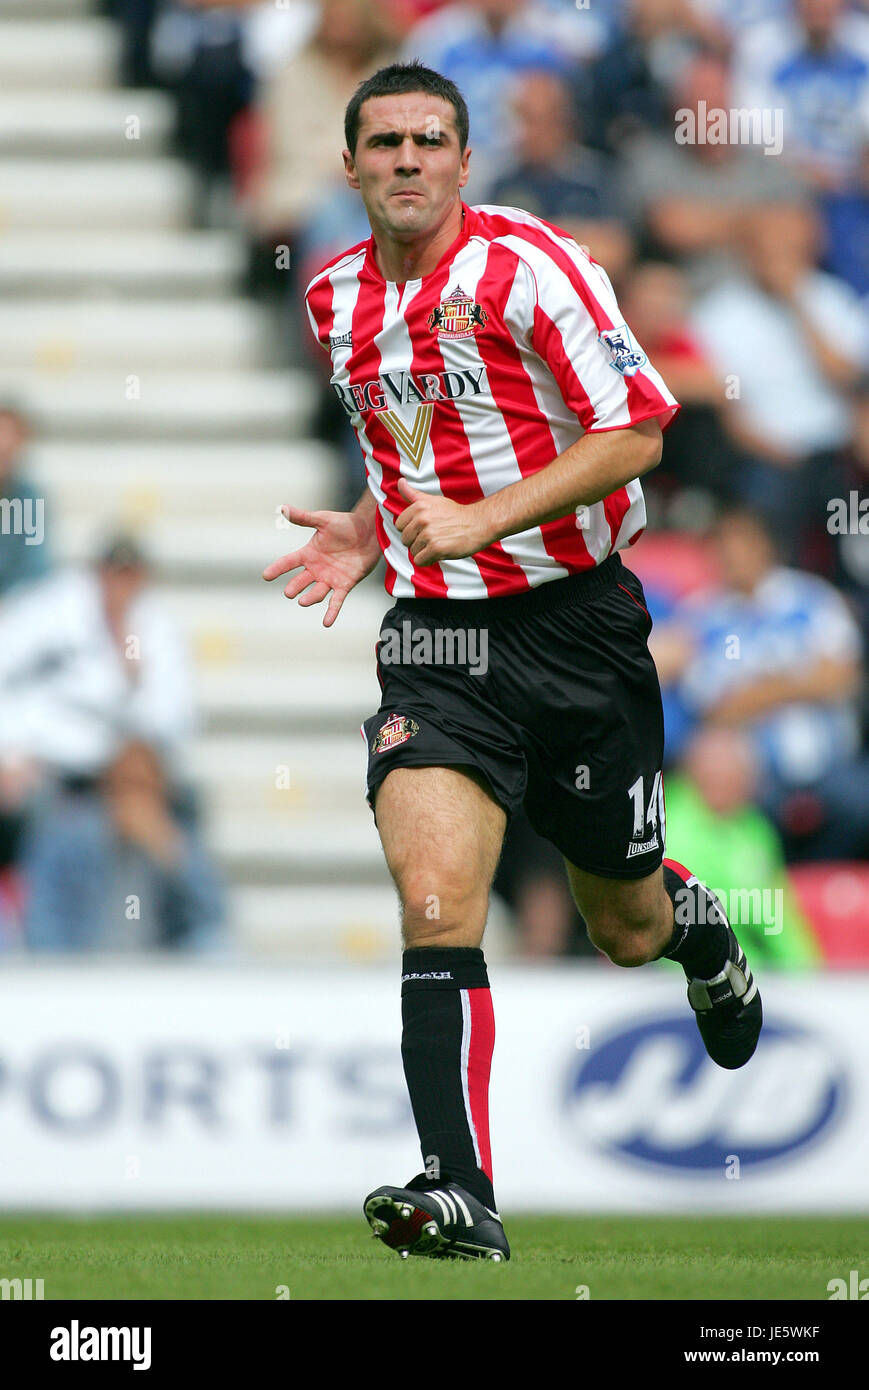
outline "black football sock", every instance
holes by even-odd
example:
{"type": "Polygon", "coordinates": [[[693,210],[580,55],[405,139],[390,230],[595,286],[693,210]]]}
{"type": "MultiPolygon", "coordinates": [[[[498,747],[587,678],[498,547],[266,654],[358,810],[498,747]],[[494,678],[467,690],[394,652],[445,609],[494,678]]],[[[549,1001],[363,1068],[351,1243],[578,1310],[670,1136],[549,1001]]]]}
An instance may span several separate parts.
{"type": "Polygon", "coordinates": [[[671,940],[661,955],[679,962],[688,978],[711,979],[722,971],[729,954],[729,939],[723,910],[717,898],[708,891],[687,868],[673,860],[663,859],[664,886],[674,905],[674,928],[671,940]]]}
{"type": "Polygon", "coordinates": [[[402,963],[402,1058],[426,1174],[434,1180],[453,1181],[495,1212],[488,1116],[488,1088],[494,1041],[494,1019],[484,955],[479,948],[422,947],[405,950],[402,963]]]}

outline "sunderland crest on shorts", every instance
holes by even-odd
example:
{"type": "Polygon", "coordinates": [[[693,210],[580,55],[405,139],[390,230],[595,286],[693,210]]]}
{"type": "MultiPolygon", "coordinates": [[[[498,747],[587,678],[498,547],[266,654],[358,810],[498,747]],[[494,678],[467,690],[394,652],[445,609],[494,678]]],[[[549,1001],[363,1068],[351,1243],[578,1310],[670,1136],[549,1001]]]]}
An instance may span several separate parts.
{"type": "Polygon", "coordinates": [[[460,286],[449,295],[430,313],[427,323],[429,330],[437,333],[438,338],[447,338],[451,340],[465,339],[474,335],[478,329],[484,327],[489,316],[479,303],[474,301],[460,286]]]}
{"type": "Polygon", "coordinates": [[[375,738],[372,748],[372,753],[379,753],[390,750],[405,742],[419,732],[419,726],[417,722],[409,717],[391,713],[387,721],[382,725],[375,738]]]}

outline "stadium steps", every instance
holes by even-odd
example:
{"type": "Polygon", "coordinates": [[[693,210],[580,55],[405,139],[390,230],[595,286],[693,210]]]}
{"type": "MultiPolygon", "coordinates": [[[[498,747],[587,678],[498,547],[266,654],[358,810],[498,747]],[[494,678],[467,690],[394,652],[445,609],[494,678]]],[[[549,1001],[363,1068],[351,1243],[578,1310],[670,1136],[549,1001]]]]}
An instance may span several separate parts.
{"type": "Polygon", "coordinates": [[[145,90],[112,91],[76,90],[55,93],[48,102],[43,91],[24,88],[10,93],[4,86],[0,94],[0,153],[13,156],[74,157],[86,151],[89,158],[99,155],[133,158],[158,153],[172,133],[174,118],[171,101],[162,93],[145,90]]]}
{"type": "Polygon", "coordinates": [[[138,298],[166,296],[184,297],[226,295],[232,292],[244,268],[244,254],[234,237],[219,232],[129,234],[122,236],[100,232],[70,233],[63,239],[63,256],[59,256],[55,234],[33,231],[0,236],[0,295],[7,299],[29,297],[40,299],[59,294],[77,295],[128,294],[138,298]]]}
{"type": "MultiPolygon", "coordinates": [[[[303,663],[293,658],[292,651],[279,650],[268,664],[223,667],[198,664],[196,685],[199,702],[209,732],[286,733],[293,729],[311,733],[310,755],[313,763],[317,755],[316,736],[331,732],[358,729],[364,719],[379,707],[380,695],[371,657],[363,664],[345,660],[323,664],[303,663]]],[[[335,868],[340,873],[340,845],[335,868]]]]}
{"type": "Polygon", "coordinates": [[[12,301],[4,309],[4,330],[0,337],[0,368],[58,366],[71,370],[106,369],[114,365],[130,373],[194,366],[198,370],[234,370],[257,366],[270,352],[271,342],[268,321],[262,310],[243,299],[138,301],[119,295],[95,298],[12,301]]]}
{"type": "Polygon", "coordinates": [[[0,11],[3,26],[0,35],[0,91],[6,93],[15,88],[42,88],[49,99],[73,89],[107,88],[114,83],[120,48],[118,31],[111,21],[87,15],[81,18],[60,15],[54,18],[6,18],[5,11],[0,11]]]}
{"type": "Polygon", "coordinates": [[[180,231],[189,227],[193,200],[193,187],[189,173],[179,161],[163,157],[83,158],[32,158],[5,156],[0,159],[0,225],[5,233],[11,230],[44,232],[48,228],[55,237],[56,254],[62,254],[63,241],[71,232],[134,232],[156,229],[180,231]]]}
{"type": "Polygon", "coordinates": [[[34,21],[57,20],[67,21],[81,17],[90,12],[92,7],[91,0],[2,0],[2,9],[0,9],[0,18],[13,21],[24,20],[34,21]]]}
{"type": "MultiPolygon", "coordinates": [[[[265,501],[258,519],[204,516],[155,507],[155,494],[144,487],[140,493],[130,493],[127,505],[113,512],[101,498],[99,523],[95,528],[93,511],[79,498],[79,516],[63,515],[55,502],[50,502],[59,521],[55,530],[59,555],[75,562],[87,560],[92,551],[95,534],[102,534],[114,516],[119,525],[134,529],[166,582],[216,586],[235,581],[250,588],[248,596],[258,609],[265,603],[282,610],[282,623],[290,621],[285,604],[279,603],[278,583],[273,583],[274,596],[270,598],[260,578],[265,565],[305,543],[311,533],[300,529],[286,530],[275,526],[274,503],[286,493],[284,488],[265,501]]],[[[319,500],[314,480],[308,480],[307,489],[311,503],[319,500]]],[[[203,491],[209,487],[207,476],[199,482],[203,491]]],[[[301,506],[305,503],[300,489],[296,496],[301,506]]],[[[373,628],[368,652],[372,650],[375,632],[373,628]]]]}
{"type": "MultiPolygon", "coordinates": [[[[287,881],[283,885],[239,884],[231,890],[233,917],[241,926],[238,944],[255,954],[285,956],[290,948],[300,959],[335,958],[353,961],[380,960],[395,964],[400,946],[400,917],[397,896],[391,884],[330,885],[328,889],[287,881]]],[[[505,960],[514,953],[514,936],[510,916],[500,899],[492,895],[486,933],[486,958],[490,964],[505,960]]]]}
{"type": "Polygon", "coordinates": [[[0,340],[0,394],[21,395],[37,429],[29,470],[44,490],[51,543],[61,556],[80,556],[119,521],[137,530],[155,554],[163,597],[191,642],[203,727],[187,756],[199,792],[206,837],[229,883],[233,931],[241,949],[292,958],[396,957],[398,907],[363,790],[365,751],[357,726],[380,704],[372,648],[387,599],[375,577],[351,596],[335,628],[322,629],[323,606],[302,611],[258,578],[263,566],[310,534],[278,523],[276,505],[330,506],[340,477],[336,454],[307,437],[319,393],[307,373],[279,370],[267,319],[238,293],[246,252],[236,233],[192,231],[193,177],[183,163],[167,154],[173,109],[163,94],[118,89],[118,35],[113,23],[92,14],[88,0],[4,0],[0,10],[0,281],[5,331],[0,340]],[[126,138],[130,115],[141,120],[140,139],[126,138]],[[288,788],[276,785],[277,765],[288,767],[288,788]]]}
{"type": "Polygon", "coordinates": [[[240,816],[233,812],[210,811],[207,820],[209,843],[219,856],[224,869],[234,882],[281,884],[295,882],[324,886],[343,879],[366,884],[386,884],[390,881],[378,835],[370,812],[361,801],[338,817],[328,813],[278,816],[273,810],[257,815],[240,816]],[[336,874],[336,859],[341,867],[341,875],[336,874]]]}
{"type": "Polygon", "coordinates": [[[245,670],[257,663],[285,663],[289,658],[300,664],[316,664],[323,669],[351,660],[369,665],[373,677],[373,650],[381,616],[389,600],[373,577],[349,595],[336,623],[328,629],[322,626],[325,604],[301,608],[283,597],[279,579],[272,584],[240,585],[164,586],[164,598],[197,650],[203,670],[233,666],[245,670]],[[233,638],[228,661],[220,642],[222,636],[233,638]]]}
{"type": "MultiPolygon", "coordinates": [[[[130,364],[116,364],[113,371],[76,372],[59,362],[42,364],[40,370],[0,369],[0,391],[25,397],[42,440],[117,443],[163,440],[173,448],[193,440],[238,441],[243,444],[292,439],[305,432],[314,406],[309,378],[301,373],[263,370],[214,374],[190,366],[183,372],[165,372],[158,367],[142,373],[131,370],[130,364]]],[[[335,466],[321,471],[326,491],[335,466]]]]}
{"type": "Polygon", "coordinates": [[[395,960],[400,938],[399,906],[396,894],[391,885],[371,885],[331,886],[327,889],[294,883],[279,885],[239,884],[231,890],[233,920],[243,924],[241,942],[247,949],[260,954],[285,954],[289,945],[302,958],[314,959],[327,955],[359,960],[395,960]]]}
{"type": "Polygon", "coordinates": [[[32,453],[32,466],[39,475],[53,508],[64,517],[92,516],[93,498],[82,494],[81,478],[87,476],[92,491],[106,510],[134,521],[182,516],[220,520],[236,517],[245,522],[262,517],[272,518],[276,553],[288,550],[307,533],[285,525],[274,509],[287,500],[303,507],[319,507],[323,499],[321,477],[329,476],[332,464],[331,452],[316,441],[300,440],[258,442],[169,442],[159,445],[155,443],[57,440],[40,442],[32,453]],[[244,468],[245,486],[239,487],[239,472],[244,468]]]}
{"type": "Polygon", "coordinates": [[[200,739],[189,762],[192,777],[212,813],[228,814],[234,807],[250,816],[272,812],[278,820],[286,821],[321,812],[341,815],[361,802],[366,766],[366,747],[361,737],[342,732],[319,737],[313,751],[309,739],[293,733],[256,737],[244,734],[233,736],[208,736],[200,739]]]}

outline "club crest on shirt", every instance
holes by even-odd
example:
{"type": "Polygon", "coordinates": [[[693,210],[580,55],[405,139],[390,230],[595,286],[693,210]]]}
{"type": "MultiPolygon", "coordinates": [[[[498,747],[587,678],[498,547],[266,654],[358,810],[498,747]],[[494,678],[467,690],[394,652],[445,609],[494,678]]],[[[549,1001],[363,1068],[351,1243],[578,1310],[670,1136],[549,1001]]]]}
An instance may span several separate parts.
{"type": "Polygon", "coordinates": [[[598,335],[600,342],[608,354],[610,365],[623,376],[632,376],[648,360],[633,338],[626,323],[612,328],[604,330],[598,335]]]}
{"type": "Polygon", "coordinates": [[[427,323],[429,330],[437,333],[438,339],[443,337],[453,340],[464,339],[475,335],[478,329],[484,327],[488,319],[488,315],[481,305],[458,286],[430,313],[427,323]]]}
{"type": "Polygon", "coordinates": [[[390,750],[407,741],[419,732],[419,726],[417,722],[409,717],[391,713],[387,721],[382,725],[375,738],[371,751],[375,754],[390,750]]]}

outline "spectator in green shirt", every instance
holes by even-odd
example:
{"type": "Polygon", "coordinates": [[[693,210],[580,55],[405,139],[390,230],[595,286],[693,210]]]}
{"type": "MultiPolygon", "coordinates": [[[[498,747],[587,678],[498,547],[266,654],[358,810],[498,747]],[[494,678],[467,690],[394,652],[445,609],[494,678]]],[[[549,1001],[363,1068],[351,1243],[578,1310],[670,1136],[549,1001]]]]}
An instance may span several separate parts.
{"type": "Polygon", "coordinates": [[[666,778],[666,838],[668,855],[691,867],[703,884],[719,897],[749,958],[780,968],[810,967],[822,962],[822,953],[811,926],[803,914],[788,881],[781,845],[774,826],[752,802],[756,775],[751,746],[742,733],[729,727],[701,728],[688,745],[677,771],[666,778]]]}

